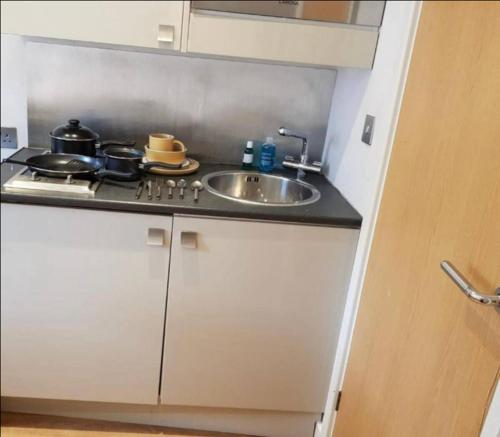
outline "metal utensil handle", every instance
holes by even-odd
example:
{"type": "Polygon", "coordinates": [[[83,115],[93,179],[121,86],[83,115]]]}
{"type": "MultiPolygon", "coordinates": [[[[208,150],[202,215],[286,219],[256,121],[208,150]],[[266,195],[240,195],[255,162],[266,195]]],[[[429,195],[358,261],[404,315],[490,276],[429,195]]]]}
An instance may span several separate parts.
{"type": "Polygon", "coordinates": [[[444,271],[452,280],[465,295],[474,302],[486,305],[495,305],[500,307],[500,286],[496,291],[497,295],[489,295],[478,292],[464,277],[456,268],[451,262],[445,260],[440,263],[441,267],[444,271]]]}
{"type": "Polygon", "coordinates": [[[140,181],[137,187],[136,195],[136,199],[139,199],[141,196],[143,190],[144,182],[145,181],[140,181]]]}
{"type": "Polygon", "coordinates": [[[152,191],[152,181],[149,180],[146,185],[147,190],[147,194],[148,200],[151,200],[153,196],[152,191]]]}
{"type": "Polygon", "coordinates": [[[149,161],[151,162],[143,163],[142,165],[144,170],[149,170],[156,167],[167,169],[179,169],[181,168],[181,164],[172,164],[163,162],[149,161]]]}
{"type": "Polygon", "coordinates": [[[194,193],[194,201],[197,202],[199,198],[199,189],[197,188],[195,188],[194,193]]]}

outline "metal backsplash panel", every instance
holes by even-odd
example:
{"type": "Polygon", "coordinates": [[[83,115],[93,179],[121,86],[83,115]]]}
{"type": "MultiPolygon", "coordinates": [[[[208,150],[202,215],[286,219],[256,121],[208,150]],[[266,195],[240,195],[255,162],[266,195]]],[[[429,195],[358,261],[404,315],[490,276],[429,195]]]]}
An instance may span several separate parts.
{"type": "Polygon", "coordinates": [[[232,163],[240,162],[246,139],[261,141],[267,135],[274,136],[280,157],[286,153],[298,155],[302,144],[291,139],[278,137],[277,130],[282,124],[309,133],[312,159],[320,159],[324,143],[336,71],[318,69],[210,59],[31,42],[27,42],[26,55],[28,67],[28,118],[29,140],[31,146],[49,146],[49,131],[71,118],[76,118],[100,134],[102,140],[117,139],[135,140],[140,147],[147,142],[148,134],[154,132],[171,133],[184,142],[190,152],[205,160],[232,163]]]}

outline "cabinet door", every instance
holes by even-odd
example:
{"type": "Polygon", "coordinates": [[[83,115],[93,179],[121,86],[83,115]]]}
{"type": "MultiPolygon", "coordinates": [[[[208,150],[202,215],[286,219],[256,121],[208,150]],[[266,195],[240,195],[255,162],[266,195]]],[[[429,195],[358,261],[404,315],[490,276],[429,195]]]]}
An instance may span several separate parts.
{"type": "Polygon", "coordinates": [[[172,249],[161,400],[164,404],[311,412],[323,412],[348,279],[350,275],[358,232],[356,230],[183,217],[175,217],[172,239],[172,249]]]}
{"type": "Polygon", "coordinates": [[[169,217],[10,204],[1,205],[1,391],[4,396],[157,404],[169,257],[168,238],[173,220],[169,217]]]}
{"type": "Polygon", "coordinates": [[[30,36],[144,47],[180,50],[183,1],[6,1],[1,4],[1,25],[2,33],[11,33],[30,36]]]}
{"type": "Polygon", "coordinates": [[[187,52],[276,61],[328,66],[359,68],[372,68],[378,37],[378,28],[371,27],[325,24],[310,22],[291,22],[260,17],[223,15],[191,12],[189,16],[189,28],[187,46],[187,52]]]}

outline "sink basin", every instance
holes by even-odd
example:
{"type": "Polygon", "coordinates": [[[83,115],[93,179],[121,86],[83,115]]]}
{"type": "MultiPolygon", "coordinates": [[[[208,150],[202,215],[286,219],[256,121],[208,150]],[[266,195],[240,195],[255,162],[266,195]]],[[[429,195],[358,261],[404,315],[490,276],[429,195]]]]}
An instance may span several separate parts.
{"type": "Polygon", "coordinates": [[[208,191],[218,196],[228,199],[249,204],[273,206],[296,206],[310,204],[317,201],[320,197],[320,192],[313,186],[305,182],[276,175],[264,174],[255,172],[239,171],[222,171],[208,174],[202,178],[202,182],[208,191]]]}

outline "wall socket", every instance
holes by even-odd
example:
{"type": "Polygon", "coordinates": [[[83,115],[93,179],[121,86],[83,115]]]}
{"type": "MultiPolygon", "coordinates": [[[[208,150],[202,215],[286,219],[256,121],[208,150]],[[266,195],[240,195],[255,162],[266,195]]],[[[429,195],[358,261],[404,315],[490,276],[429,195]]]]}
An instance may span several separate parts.
{"type": "Polygon", "coordinates": [[[362,138],[361,138],[363,142],[369,145],[371,145],[373,136],[375,120],[375,117],[371,115],[366,115],[365,122],[363,129],[362,138]]]}
{"type": "Polygon", "coordinates": [[[1,127],[1,148],[6,148],[17,149],[17,128],[11,128],[1,127]]]}

